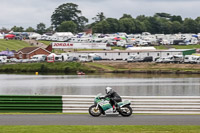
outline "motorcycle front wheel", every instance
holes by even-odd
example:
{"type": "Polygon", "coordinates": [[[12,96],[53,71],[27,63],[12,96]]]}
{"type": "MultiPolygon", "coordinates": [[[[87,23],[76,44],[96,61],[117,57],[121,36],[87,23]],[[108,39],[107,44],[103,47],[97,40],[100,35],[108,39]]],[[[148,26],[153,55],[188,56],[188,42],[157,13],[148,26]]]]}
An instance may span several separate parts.
{"type": "Polygon", "coordinates": [[[96,110],[96,105],[92,105],[89,109],[89,114],[94,117],[97,117],[101,115],[102,113],[101,109],[98,107],[96,110]]]}
{"type": "Polygon", "coordinates": [[[127,105],[128,106],[121,107],[119,112],[122,116],[127,117],[131,116],[132,114],[132,108],[131,107],[127,105]]]}

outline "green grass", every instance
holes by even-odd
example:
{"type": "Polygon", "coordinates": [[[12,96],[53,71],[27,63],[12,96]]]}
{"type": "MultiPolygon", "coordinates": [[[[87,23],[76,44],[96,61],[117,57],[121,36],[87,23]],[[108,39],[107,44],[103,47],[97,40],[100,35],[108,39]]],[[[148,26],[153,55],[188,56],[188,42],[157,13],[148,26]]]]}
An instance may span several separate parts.
{"type": "Polygon", "coordinates": [[[163,132],[170,133],[196,133],[200,132],[200,126],[139,126],[133,126],[129,125],[121,126],[113,126],[115,125],[107,126],[67,126],[69,125],[63,126],[65,125],[59,126],[53,125],[50,125],[46,126],[0,126],[0,133],[165,133],[163,132]]]}
{"type": "Polygon", "coordinates": [[[127,48],[115,46],[112,46],[111,49],[113,50],[117,49],[121,50],[125,50],[127,48]]]}
{"type": "Polygon", "coordinates": [[[17,40],[10,40],[0,39],[0,51],[6,50],[8,48],[10,50],[14,50],[19,51],[17,50],[24,48],[25,47],[29,47],[31,46],[27,43],[23,41],[17,40]]]}
{"type": "Polygon", "coordinates": [[[166,45],[162,45],[158,46],[153,46],[157,49],[168,49],[168,47],[179,49],[199,49],[200,47],[200,45],[172,45],[164,46],[166,45]]]}
{"type": "Polygon", "coordinates": [[[115,68],[111,66],[107,65],[104,65],[96,63],[87,63],[88,66],[93,68],[97,68],[108,71],[112,71],[116,69],[115,68]]]}
{"type": "Polygon", "coordinates": [[[48,46],[49,45],[50,45],[52,41],[39,41],[39,42],[44,44],[48,46]]]}

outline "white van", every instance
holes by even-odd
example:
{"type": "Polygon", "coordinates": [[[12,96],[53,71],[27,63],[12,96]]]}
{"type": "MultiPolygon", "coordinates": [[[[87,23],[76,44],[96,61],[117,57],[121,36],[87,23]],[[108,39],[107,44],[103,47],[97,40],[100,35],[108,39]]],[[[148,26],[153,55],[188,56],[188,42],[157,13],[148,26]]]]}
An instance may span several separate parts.
{"type": "Polygon", "coordinates": [[[79,61],[82,62],[93,62],[93,56],[89,55],[90,54],[86,55],[88,54],[82,54],[84,55],[80,55],[79,61]]]}
{"type": "Polygon", "coordinates": [[[194,57],[194,55],[185,55],[184,59],[184,63],[191,63],[192,57],[194,57]]]}
{"type": "Polygon", "coordinates": [[[194,64],[198,62],[200,56],[192,56],[189,61],[189,63],[194,64]]]}
{"type": "Polygon", "coordinates": [[[0,63],[7,63],[8,61],[7,56],[0,56],[0,63]]]}
{"type": "Polygon", "coordinates": [[[136,62],[140,60],[141,60],[140,56],[136,55],[131,55],[127,58],[127,62],[136,62]]]}
{"type": "Polygon", "coordinates": [[[32,56],[31,61],[34,62],[42,62],[46,60],[47,56],[48,55],[38,54],[40,55],[36,55],[32,56]]]}
{"type": "Polygon", "coordinates": [[[163,63],[183,63],[184,61],[184,56],[182,55],[171,55],[163,58],[163,63]]]}

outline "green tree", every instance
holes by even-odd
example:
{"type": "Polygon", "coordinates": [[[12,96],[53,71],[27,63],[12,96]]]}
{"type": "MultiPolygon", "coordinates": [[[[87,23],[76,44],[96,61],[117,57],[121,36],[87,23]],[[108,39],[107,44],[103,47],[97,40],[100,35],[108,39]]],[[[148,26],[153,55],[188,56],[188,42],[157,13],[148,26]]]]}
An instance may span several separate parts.
{"type": "Polygon", "coordinates": [[[9,32],[9,29],[8,29],[4,27],[3,26],[0,30],[0,32],[4,33],[2,32],[6,33],[4,32],[9,32]]]}
{"type": "Polygon", "coordinates": [[[104,34],[109,32],[109,25],[107,21],[103,20],[103,21],[98,22],[100,23],[95,24],[95,26],[93,26],[93,32],[96,33],[103,33],[104,34]]]}
{"type": "Polygon", "coordinates": [[[17,32],[23,32],[24,30],[24,28],[23,27],[19,27],[15,26],[11,28],[12,31],[17,32]]]}
{"type": "Polygon", "coordinates": [[[178,16],[174,15],[169,19],[173,22],[174,21],[178,21],[180,23],[184,22],[183,21],[181,16],[178,16]]]}
{"type": "Polygon", "coordinates": [[[82,14],[81,10],[78,10],[78,5],[71,3],[66,3],[61,5],[57,8],[56,8],[51,17],[51,20],[52,24],[56,29],[57,31],[57,28],[62,22],[67,21],[72,21],[76,24],[77,24],[78,27],[77,27],[79,31],[81,31],[86,23],[88,22],[88,19],[83,16],[80,15],[82,14]]]}
{"type": "Polygon", "coordinates": [[[97,14],[96,16],[97,17],[91,18],[97,22],[99,22],[105,20],[106,18],[103,12],[101,12],[97,14]]]}
{"type": "Polygon", "coordinates": [[[24,31],[29,32],[34,32],[36,30],[34,28],[30,27],[29,27],[24,31]]]}
{"type": "Polygon", "coordinates": [[[136,20],[143,22],[143,21],[147,20],[147,17],[144,15],[140,15],[136,17],[136,20]]]}
{"type": "Polygon", "coordinates": [[[197,27],[198,25],[196,21],[190,18],[186,18],[183,23],[183,29],[185,33],[197,33],[198,31],[197,27]]]}
{"type": "Polygon", "coordinates": [[[132,18],[132,16],[128,14],[123,14],[123,15],[120,19],[128,18],[132,18]]]}
{"type": "Polygon", "coordinates": [[[46,32],[51,33],[53,33],[53,26],[51,26],[47,28],[46,31],[46,32]]]}
{"type": "Polygon", "coordinates": [[[171,29],[172,24],[171,21],[168,20],[164,18],[159,18],[161,19],[158,19],[160,25],[160,29],[159,32],[165,34],[173,33],[172,32],[172,27],[171,29]]]}
{"type": "Polygon", "coordinates": [[[173,21],[172,24],[172,33],[177,33],[182,32],[182,24],[178,21],[173,21]]]}
{"type": "Polygon", "coordinates": [[[148,19],[144,20],[143,22],[145,26],[145,30],[143,31],[149,32],[153,31],[152,26],[148,19]]]}
{"type": "Polygon", "coordinates": [[[77,25],[72,21],[65,21],[63,22],[62,22],[60,26],[59,26],[57,31],[62,32],[70,32],[75,33],[77,29],[77,25]]]}
{"type": "Polygon", "coordinates": [[[149,32],[154,34],[158,33],[162,33],[161,28],[161,22],[159,17],[149,17],[148,20],[151,25],[150,31],[149,32]]]}
{"type": "Polygon", "coordinates": [[[171,18],[171,15],[168,13],[157,13],[153,16],[158,17],[167,18],[171,18]]]}
{"type": "Polygon", "coordinates": [[[117,19],[113,18],[107,18],[106,20],[109,25],[109,29],[108,33],[115,33],[119,31],[119,21],[117,19]]]}
{"type": "Polygon", "coordinates": [[[120,19],[119,22],[119,26],[120,32],[125,32],[129,34],[130,33],[134,33],[136,29],[136,26],[133,18],[122,18],[124,19],[120,19]]]}
{"type": "Polygon", "coordinates": [[[42,34],[44,34],[46,31],[46,25],[44,23],[41,23],[37,24],[37,30],[36,28],[37,33],[42,34]]]}
{"type": "Polygon", "coordinates": [[[135,33],[141,33],[147,30],[146,29],[144,22],[142,22],[136,19],[135,21],[134,19],[135,27],[135,33]]]}
{"type": "Polygon", "coordinates": [[[197,24],[197,32],[200,33],[200,17],[197,17],[195,20],[197,24]]]}

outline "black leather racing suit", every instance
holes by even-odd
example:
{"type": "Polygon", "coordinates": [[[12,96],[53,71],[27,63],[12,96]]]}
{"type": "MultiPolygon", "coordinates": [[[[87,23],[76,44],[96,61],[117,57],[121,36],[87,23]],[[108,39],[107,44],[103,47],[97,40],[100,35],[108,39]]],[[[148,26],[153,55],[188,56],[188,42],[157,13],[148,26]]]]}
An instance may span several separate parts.
{"type": "Polygon", "coordinates": [[[108,93],[105,97],[106,99],[106,97],[110,98],[110,103],[112,106],[115,105],[113,106],[118,107],[118,103],[117,105],[118,102],[122,102],[122,100],[120,96],[114,91],[112,91],[108,93]]]}

